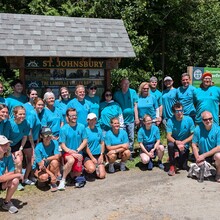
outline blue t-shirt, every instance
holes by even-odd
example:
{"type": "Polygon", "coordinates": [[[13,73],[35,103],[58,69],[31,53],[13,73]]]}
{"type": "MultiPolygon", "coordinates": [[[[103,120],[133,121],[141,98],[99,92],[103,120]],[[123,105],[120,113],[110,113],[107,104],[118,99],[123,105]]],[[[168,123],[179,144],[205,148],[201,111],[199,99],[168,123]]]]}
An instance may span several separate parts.
{"type": "Polygon", "coordinates": [[[164,119],[168,119],[172,117],[173,115],[172,110],[172,106],[176,103],[177,99],[177,89],[175,88],[171,89],[167,89],[163,91],[162,96],[162,100],[163,110],[162,114],[164,119]]]}
{"type": "Polygon", "coordinates": [[[83,124],[77,123],[76,126],[70,126],[69,124],[65,124],[61,129],[60,132],[60,136],[59,141],[60,143],[64,143],[69,149],[76,150],[80,145],[83,141],[85,139],[87,139],[87,134],[85,128],[85,127],[83,124]]]}
{"type": "Polygon", "coordinates": [[[29,102],[25,102],[27,103],[23,104],[24,109],[25,107],[26,113],[26,118],[27,118],[32,110],[34,110],[34,106],[32,106],[29,102]]]}
{"type": "Polygon", "coordinates": [[[119,91],[115,92],[114,97],[113,99],[119,104],[122,110],[124,121],[125,125],[126,124],[134,122],[134,104],[137,103],[137,99],[138,99],[136,91],[133,89],[129,88],[127,92],[125,93],[124,93],[121,91],[119,91]]]}
{"type": "Polygon", "coordinates": [[[5,122],[8,120],[2,120],[0,123],[0,135],[3,135],[4,134],[4,130],[5,122]]]}
{"type": "Polygon", "coordinates": [[[3,104],[7,105],[8,106],[7,100],[3,97],[0,97],[0,103],[3,104]]]}
{"type": "Polygon", "coordinates": [[[122,144],[129,143],[129,141],[128,136],[126,131],[122,129],[119,129],[119,133],[118,134],[114,134],[112,130],[107,131],[106,134],[105,138],[104,139],[106,146],[112,146],[122,144]]]}
{"type": "Polygon", "coordinates": [[[77,122],[78,122],[86,126],[87,126],[87,116],[90,112],[90,106],[91,102],[89,102],[89,101],[85,99],[82,101],[80,101],[76,98],[72,99],[67,105],[67,108],[75,108],[77,112],[77,122]]]}
{"type": "Polygon", "coordinates": [[[100,97],[98,96],[91,97],[87,95],[86,97],[85,95],[85,99],[90,102],[90,113],[95,113],[98,119],[99,117],[99,109],[100,101],[100,97]]]}
{"type": "Polygon", "coordinates": [[[138,132],[138,141],[139,143],[143,143],[144,146],[151,144],[155,144],[157,140],[160,140],[160,133],[159,129],[156,125],[152,125],[150,129],[148,131],[145,126],[141,127],[138,132]]]}
{"type": "Polygon", "coordinates": [[[219,110],[220,94],[220,90],[218,87],[214,86],[211,86],[207,88],[198,88],[194,91],[193,98],[194,104],[196,108],[196,117],[195,119],[196,123],[200,123],[202,122],[201,113],[205,111],[208,111],[212,113],[214,121],[217,124],[219,124],[219,110]]]}
{"type": "Polygon", "coordinates": [[[34,142],[35,141],[37,141],[39,137],[41,129],[41,120],[42,116],[41,112],[40,114],[36,114],[38,113],[34,110],[32,110],[27,118],[27,120],[30,126],[30,129],[32,129],[32,134],[34,142]]]}
{"type": "Polygon", "coordinates": [[[35,169],[38,167],[38,163],[42,161],[44,159],[46,159],[51,156],[58,155],[60,154],[59,149],[59,144],[57,140],[51,140],[51,141],[49,145],[50,146],[46,146],[41,142],[37,144],[34,150],[35,155],[35,159],[32,168],[35,169]]]}
{"type": "Polygon", "coordinates": [[[158,104],[156,98],[152,95],[151,95],[144,97],[140,96],[138,97],[138,101],[137,105],[138,109],[138,116],[139,118],[143,119],[145,114],[147,114],[151,116],[153,120],[154,119],[156,118],[156,109],[158,108],[158,104]]]}
{"type": "Polygon", "coordinates": [[[14,119],[14,118],[10,118],[5,124],[4,131],[4,136],[5,136],[10,140],[14,142],[10,144],[11,147],[15,146],[19,141],[21,141],[24,136],[28,136],[30,132],[30,126],[26,119],[22,122],[23,123],[17,124],[14,119]]]}
{"type": "Polygon", "coordinates": [[[220,129],[218,125],[214,124],[212,126],[211,130],[206,130],[204,125],[202,122],[200,125],[196,127],[194,133],[192,141],[192,143],[197,144],[197,145],[199,149],[199,154],[202,154],[207,152],[220,145],[220,129]]]}
{"type": "Polygon", "coordinates": [[[162,104],[162,93],[157,89],[155,90],[150,90],[150,94],[154,96],[156,98],[159,108],[162,104]]]}
{"type": "Polygon", "coordinates": [[[5,155],[1,160],[0,158],[0,176],[4,175],[7,169],[8,172],[13,172],[15,170],[14,163],[11,153],[10,155],[6,157],[5,155]]]}
{"type": "Polygon", "coordinates": [[[110,102],[101,102],[100,105],[100,117],[99,122],[100,126],[103,130],[107,131],[111,129],[111,125],[110,120],[115,117],[119,117],[119,115],[122,115],[122,111],[121,108],[117,102],[112,101],[110,102]]]}
{"type": "Polygon", "coordinates": [[[103,140],[102,130],[99,128],[95,127],[94,129],[90,129],[88,126],[86,129],[86,131],[88,139],[88,148],[89,148],[91,153],[93,154],[91,155],[99,155],[101,152],[101,147],[102,149],[101,143],[103,140]]]}
{"type": "Polygon", "coordinates": [[[184,115],[194,116],[196,114],[195,107],[193,103],[193,95],[194,91],[196,88],[191,85],[189,85],[189,86],[185,88],[183,87],[179,87],[177,90],[177,100],[183,105],[184,115]]]}
{"type": "Polygon", "coordinates": [[[13,108],[17,106],[24,106],[22,105],[28,101],[28,100],[27,96],[23,95],[22,95],[18,97],[16,97],[11,94],[12,95],[9,95],[6,99],[9,112],[10,117],[14,118],[12,117],[14,117],[13,112],[13,108]]]}
{"type": "Polygon", "coordinates": [[[65,124],[67,123],[66,120],[66,116],[67,104],[69,103],[70,99],[66,100],[62,99],[63,100],[56,99],[58,100],[55,100],[54,106],[58,108],[62,113],[63,119],[65,124]]]}
{"type": "MultiPolygon", "coordinates": [[[[195,129],[195,126],[193,121],[191,117],[189,116],[183,116],[182,120],[178,121],[174,115],[172,118],[168,119],[167,124],[167,128],[166,126],[167,133],[171,133],[171,136],[176,140],[182,141],[189,137],[191,135],[192,135],[195,129]]],[[[188,150],[189,146],[189,143],[186,143],[185,146],[188,150]]]]}
{"type": "Polygon", "coordinates": [[[63,123],[63,119],[62,112],[56,107],[54,107],[53,110],[51,110],[45,107],[43,113],[41,122],[42,126],[42,127],[46,126],[50,127],[54,136],[59,136],[59,134],[62,121],[63,123]]]}

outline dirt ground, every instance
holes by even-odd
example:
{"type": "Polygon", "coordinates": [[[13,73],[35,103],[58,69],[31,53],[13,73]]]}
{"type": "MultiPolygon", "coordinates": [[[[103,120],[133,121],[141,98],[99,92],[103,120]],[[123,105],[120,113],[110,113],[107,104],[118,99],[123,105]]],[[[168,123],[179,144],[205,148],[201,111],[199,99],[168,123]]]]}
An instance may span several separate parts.
{"type": "Polygon", "coordinates": [[[161,219],[165,220],[174,219],[182,219],[186,220],[191,219],[219,219],[220,211],[219,205],[220,191],[220,184],[210,180],[199,183],[195,180],[187,177],[187,171],[182,171],[173,177],[169,177],[166,172],[160,170],[156,167],[151,171],[143,171],[137,167],[128,171],[122,172],[117,172],[113,174],[108,174],[106,179],[102,180],[97,180],[93,182],[88,182],[84,188],[78,189],[71,187],[67,187],[65,191],[61,191],[54,193],[47,191],[43,191],[36,189],[32,190],[28,189],[20,194],[16,193],[13,202],[19,207],[19,213],[13,215],[0,210],[0,219],[53,219],[100,220],[118,220],[161,219]]]}

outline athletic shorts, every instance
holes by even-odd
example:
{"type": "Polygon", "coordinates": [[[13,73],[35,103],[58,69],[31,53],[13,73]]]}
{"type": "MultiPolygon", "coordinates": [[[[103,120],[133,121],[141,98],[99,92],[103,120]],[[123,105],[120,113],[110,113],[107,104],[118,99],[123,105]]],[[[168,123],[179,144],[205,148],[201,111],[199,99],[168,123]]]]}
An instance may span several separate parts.
{"type": "MultiPolygon", "coordinates": [[[[88,161],[88,160],[92,160],[91,159],[88,155],[83,156],[84,158],[84,163],[88,161]]],[[[100,153],[99,155],[93,155],[93,156],[97,161],[100,156],[100,153]]]]}
{"type": "MultiPolygon", "coordinates": [[[[81,172],[82,170],[82,160],[80,163],[77,158],[73,158],[75,159],[75,161],[72,167],[72,171],[75,172],[81,172]]],[[[66,163],[66,156],[70,156],[72,154],[70,154],[66,152],[66,154],[65,152],[62,156],[64,160],[64,163],[66,163]]]]}

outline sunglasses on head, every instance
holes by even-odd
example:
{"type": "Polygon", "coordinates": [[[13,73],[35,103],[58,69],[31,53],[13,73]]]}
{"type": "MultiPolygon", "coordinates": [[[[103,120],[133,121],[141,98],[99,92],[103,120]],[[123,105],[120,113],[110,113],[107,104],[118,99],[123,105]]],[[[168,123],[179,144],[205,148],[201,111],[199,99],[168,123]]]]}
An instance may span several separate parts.
{"type": "Polygon", "coordinates": [[[97,87],[95,85],[94,87],[90,87],[90,90],[97,90],[97,87]]]}
{"type": "Polygon", "coordinates": [[[204,118],[201,120],[206,121],[210,121],[214,118],[211,117],[209,118],[204,118]]]}

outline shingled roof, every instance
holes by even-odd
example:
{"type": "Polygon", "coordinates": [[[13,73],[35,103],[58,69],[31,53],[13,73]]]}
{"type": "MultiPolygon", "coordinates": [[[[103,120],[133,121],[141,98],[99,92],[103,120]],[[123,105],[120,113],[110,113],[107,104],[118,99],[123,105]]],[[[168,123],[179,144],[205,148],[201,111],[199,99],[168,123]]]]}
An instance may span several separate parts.
{"type": "Polygon", "coordinates": [[[0,56],[41,56],[78,57],[92,57],[113,58],[134,57],[135,55],[130,41],[122,20],[114,19],[105,19],[83,18],[70,17],[50,16],[15,14],[0,13],[0,56]]]}

